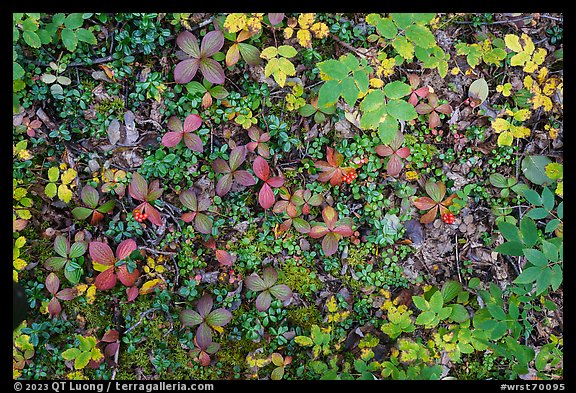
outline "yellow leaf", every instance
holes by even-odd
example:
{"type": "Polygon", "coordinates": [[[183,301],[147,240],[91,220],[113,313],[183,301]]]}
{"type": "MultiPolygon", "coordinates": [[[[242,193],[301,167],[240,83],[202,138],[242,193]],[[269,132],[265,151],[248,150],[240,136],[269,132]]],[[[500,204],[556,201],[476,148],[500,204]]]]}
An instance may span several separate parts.
{"type": "Polygon", "coordinates": [[[13,260],[13,266],[17,271],[21,271],[23,269],[27,266],[27,262],[20,258],[17,258],[13,260]]]}
{"type": "Polygon", "coordinates": [[[289,27],[288,27],[284,30],[283,34],[285,39],[289,39],[293,36],[294,30],[293,28],[289,27]]]}
{"type": "Polygon", "coordinates": [[[515,138],[522,138],[526,137],[530,135],[530,129],[526,127],[522,126],[517,126],[511,125],[510,127],[510,131],[515,138]]]}
{"type": "Polygon", "coordinates": [[[522,52],[522,46],[520,45],[519,38],[518,36],[511,34],[507,34],[504,38],[505,43],[508,48],[515,52],[522,52]]]}
{"type": "Polygon", "coordinates": [[[156,271],[156,272],[161,274],[165,272],[165,267],[160,265],[158,265],[158,267],[157,265],[155,269],[156,271]]]}
{"type": "Polygon", "coordinates": [[[552,109],[553,105],[551,100],[549,97],[542,94],[535,94],[532,100],[533,105],[533,109],[539,109],[537,108],[542,107],[546,110],[544,111],[549,111],[552,109]]]}
{"type": "Polygon", "coordinates": [[[32,158],[33,157],[31,153],[27,150],[22,150],[18,152],[18,157],[22,160],[28,160],[32,158]]]}
{"type": "Polygon", "coordinates": [[[328,311],[332,313],[336,311],[338,308],[337,302],[336,301],[335,296],[332,295],[326,304],[328,311]]]}
{"type": "Polygon", "coordinates": [[[527,73],[533,73],[538,67],[538,65],[532,61],[528,60],[525,64],[523,71],[527,73]]]}
{"type": "Polygon", "coordinates": [[[246,27],[251,35],[254,35],[260,32],[261,28],[262,28],[261,21],[259,18],[248,18],[246,23],[246,27]]]}
{"type": "Polygon", "coordinates": [[[551,96],[558,88],[560,85],[560,81],[557,77],[553,77],[546,80],[546,81],[542,87],[542,93],[547,96],[551,96]]]}
{"type": "Polygon", "coordinates": [[[500,132],[508,130],[510,126],[510,123],[506,120],[502,118],[496,118],[492,123],[492,127],[496,132],[500,132]]]}
{"type": "Polygon", "coordinates": [[[523,110],[518,110],[518,111],[514,113],[513,118],[518,121],[524,121],[528,119],[530,117],[531,113],[528,109],[521,109],[523,110]]]}
{"type": "Polygon", "coordinates": [[[529,55],[530,55],[534,52],[535,48],[535,47],[532,40],[531,39],[527,34],[523,33],[521,37],[524,42],[524,45],[523,52],[525,52],[529,55]]]}
{"type": "Polygon", "coordinates": [[[88,287],[88,285],[86,284],[77,284],[75,288],[78,296],[79,296],[83,295],[86,291],[88,287]]]}
{"type": "Polygon", "coordinates": [[[519,66],[523,65],[530,59],[530,55],[525,52],[521,52],[516,54],[510,59],[510,65],[513,66],[519,66]]]}
{"type": "Polygon", "coordinates": [[[69,203],[72,197],[72,192],[65,184],[61,184],[58,188],[58,198],[64,202],[69,203]]]}
{"type": "Polygon", "coordinates": [[[527,75],[524,79],[523,84],[526,89],[531,90],[533,85],[534,85],[534,79],[529,75],[527,75]]]}
{"type": "Polygon", "coordinates": [[[563,198],[563,181],[559,181],[556,188],[555,193],[559,196],[563,198]]]}
{"type": "Polygon", "coordinates": [[[454,75],[458,75],[458,74],[460,71],[461,70],[457,67],[455,67],[451,69],[451,74],[454,75]]]}
{"type": "Polygon", "coordinates": [[[64,171],[64,172],[61,176],[61,182],[64,184],[68,184],[72,182],[76,177],[77,176],[77,172],[73,169],[71,168],[64,171]]]}
{"type": "Polygon", "coordinates": [[[538,48],[534,54],[533,53],[532,61],[538,65],[542,64],[547,54],[547,52],[546,50],[542,48],[538,48]]]}
{"type": "Polygon", "coordinates": [[[317,22],[312,25],[310,29],[313,33],[315,37],[321,39],[327,37],[329,33],[329,29],[326,24],[325,24],[321,22],[317,22]]]}
{"type": "Polygon", "coordinates": [[[297,37],[298,43],[302,46],[307,48],[311,48],[312,46],[312,37],[310,31],[305,29],[300,29],[302,30],[298,30],[296,37],[297,37]]]}
{"type": "Polygon", "coordinates": [[[89,285],[91,286],[87,289],[86,296],[86,297],[88,304],[93,304],[95,300],[96,294],[96,286],[94,285],[89,285]]]}
{"type": "Polygon", "coordinates": [[[237,32],[241,30],[245,27],[247,20],[247,16],[243,13],[230,13],[226,18],[224,24],[224,28],[226,28],[228,32],[233,33],[237,32]]]}
{"type": "Polygon", "coordinates": [[[284,87],[286,79],[286,75],[283,71],[279,70],[277,70],[273,75],[275,80],[278,84],[280,87],[284,87]]]}
{"type": "Polygon", "coordinates": [[[113,266],[109,265],[101,264],[95,261],[92,262],[93,268],[93,269],[99,272],[102,272],[107,270],[111,268],[113,268],[113,266]]]}
{"type": "Polygon", "coordinates": [[[513,141],[513,137],[511,132],[505,131],[501,133],[498,138],[497,143],[500,146],[511,146],[513,141]]]}
{"type": "Polygon", "coordinates": [[[59,166],[60,169],[64,171],[65,170],[67,169],[67,164],[65,163],[61,163],[59,166]]]}
{"type": "Polygon", "coordinates": [[[370,86],[373,88],[381,88],[384,84],[384,83],[381,79],[377,78],[371,78],[369,82],[370,82],[370,86]]]}
{"type": "Polygon", "coordinates": [[[299,26],[303,29],[307,29],[311,26],[314,21],[315,17],[315,13],[301,13],[298,18],[298,22],[299,26]]]}
{"type": "Polygon", "coordinates": [[[148,294],[154,292],[155,287],[156,287],[162,283],[162,279],[154,279],[148,281],[143,284],[139,291],[139,294],[142,295],[148,294]]]}
{"type": "Polygon", "coordinates": [[[18,282],[18,272],[15,270],[13,270],[13,280],[14,282],[18,282]]]}

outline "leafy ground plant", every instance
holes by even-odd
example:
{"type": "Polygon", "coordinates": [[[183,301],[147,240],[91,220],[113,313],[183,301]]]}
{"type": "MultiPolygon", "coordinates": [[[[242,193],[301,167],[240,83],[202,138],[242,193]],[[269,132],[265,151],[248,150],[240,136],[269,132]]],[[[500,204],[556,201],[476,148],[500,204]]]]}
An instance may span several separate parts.
{"type": "Polygon", "coordinates": [[[182,139],[183,139],[186,146],[193,151],[202,153],[203,149],[203,143],[199,136],[191,132],[198,129],[202,123],[201,117],[195,114],[192,114],[187,116],[183,124],[177,117],[173,116],[168,120],[168,127],[171,131],[167,132],[162,138],[162,144],[167,147],[173,147],[179,144],[182,139]]]}
{"type": "Polygon", "coordinates": [[[198,325],[195,336],[198,346],[201,351],[207,351],[212,341],[212,330],[222,331],[222,326],[225,326],[232,318],[232,314],[224,308],[220,308],[213,310],[213,299],[210,295],[206,294],[199,299],[196,307],[197,311],[188,309],[181,311],[180,316],[180,320],[184,327],[189,326],[194,326],[198,325]]]}
{"type": "Polygon", "coordinates": [[[191,188],[179,194],[179,198],[183,205],[191,211],[187,212],[182,215],[182,220],[187,223],[194,221],[194,227],[200,232],[206,234],[210,234],[212,230],[213,222],[211,218],[202,212],[207,211],[211,204],[210,198],[203,198],[199,200],[194,189],[191,188]]]}
{"type": "Polygon", "coordinates": [[[256,179],[247,171],[238,169],[242,163],[246,160],[247,151],[246,146],[237,146],[230,153],[229,161],[227,162],[220,158],[213,161],[212,166],[216,173],[222,173],[223,175],[218,181],[216,185],[216,194],[219,196],[223,196],[229,192],[234,182],[246,187],[251,186],[256,184],[256,179]]]}
{"type": "Polygon", "coordinates": [[[225,80],[224,71],[219,63],[211,57],[219,51],[224,46],[224,37],[221,31],[214,30],[206,34],[199,47],[198,41],[195,35],[188,31],[184,31],[179,34],[176,40],[178,47],[185,52],[185,59],[176,65],[174,72],[174,79],[176,83],[186,84],[192,80],[199,69],[205,79],[214,84],[223,84],[225,80]]]}
{"type": "Polygon", "coordinates": [[[100,272],[95,281],[96,288],[103,291],[111,289],[115,287],[118,279],[124,285],[128,287],[133,286],[140,273],[134,262],[129,259],[132,253],[137,250],[137,244],[133,239],[128,239],[121,242],[116,249],[116,254],[114,254],[111,248],[105,243],[97,241],[93,241],[89,243],[89,252],[90,256],[93,261],[94,269],[100,272]]]}
{"type": "Polygon", "coordinates": [[[45,261],[44,266],[47,269],[51,271],[58,271],[64,268],[64,275],[72,284],[78,284],[83,272],[82,266],[77,263],[76,259],[82,257],[85,253],[87,249],[87,244],[83,241],[74,242],[71,246],[69,240],[63,235],[57,235],[54,241],[54,249],[59,256],[52,257],[45,261]]]}
{"type": "Polygon", "coordinates": [[[148,219],[154,224],[158,226],[162,226],[162,219],[159,211],[152,206],[152,203],[162,195],[163,191],[159,185],[159,180],[153,180],[148,186],[148,182],[137,172],[133,172],[131,181],[128,188],[130,196],[134,199],[143,202],[134,209],[133,214],[137,212],[140,214],[146,214],[148,219]]]}
{"type": "Polygon", "coordinates": [[[284,183],[284,178],[280,176],[276,176],[270,177],[270,167],[264,158],[260,157],[256,157],[253,164],[253,170],[255,175],[264,182],[259,192],[258,201],[261,207],[265,209],[269,209],[274,205],[275,199],[274,193],[272,187],[276,188],[281,187],[284,183]]]}
{"type": "Polygon", "coordinates": [[[245,278],[244,282],[247,288],[256,292],[260,292],[256,299],[255,306],[260,311],[265,311],[269,308],[274,296],[281,301],[285,301],[292,297],[292,290],[285,284],[276,284],[278,277],[277,271],[272,267],[268,267],[264,269],[261,277],[256,274],[255,273],[245,278]]]}
{"type": "Polygon", "coordinates": [[[110,200],[99,206],[98,205],[100,197],[98,191],[93,187],[87,184],[82,190],[81,195],[81,201],[89,207],[77,207],[72,210],[72,213],[77,219],[82,220],[89,218],[91,215],[90,225],[95,225],[103,219],[105,214],[109,213],[115,206],[115,200],[110,200]]]}
{"type": "Polygon", "coordinates": [[[322,243],[322,248],[326,256],[330,256],[337,252],[339,240],[343,237],[348,237],[353,236],[354,232],[350,225],[350,221],[346,219],[338,220],[338,214],[332,206],[327,206],[322,210],[322,215],[324,222],[313,225],[309,233],[309,236],[316,239],[323,238],[322,243]]]}
{"type": "Polygon", "coordinates": [[[440,182],[427,181],[425,185],[425,189],[429,197],[421,197],[414,199],[413,203],[419,210],[429,210],[420,218],[420,222],[424,224],[432,222],[436,217],[439,211],[441,216],[450,213],[448,209],[456,195],[454,194],[450,195],[448,198],[444,199],[446,192],[446,186],[440,182]]]}

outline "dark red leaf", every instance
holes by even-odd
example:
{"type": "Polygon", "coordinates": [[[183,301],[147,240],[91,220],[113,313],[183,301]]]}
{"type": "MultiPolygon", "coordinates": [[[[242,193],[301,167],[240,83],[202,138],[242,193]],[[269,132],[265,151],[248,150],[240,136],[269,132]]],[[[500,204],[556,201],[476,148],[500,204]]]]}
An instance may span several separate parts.
{"type": "Polygon", "coordinates": [[[113,266],[98,275],[95,280],[95,284],[96,288],[102,291],[112,289],[116,285],[117,279],[113,266]]]}
{"type": "Polygon", "coordinates": [[[229,192],[231,188],[233,179],[233,175],[231,173],[227,173],[220,178],[216,185],[215,191],[218,196],[223,196],[229,192]]]}
{"type": "Polygon", "coordinates": [[[128,303],[132,301],[138,296],[139,292],[138,288],[135,286],[133,286],[126,289],[127,299],[128,303]]]}
{"type": "Polygon", "coordinates": [[[220,264],[227,266],[231,266],[233,262],[232,256],[226,251],[222,250],[216,250],[216,257],[220,264]]]}
{"type": "Polygon", "coordinates": [[[259,203],[262,207],[262,208],[267,209],[273,206],[275,201],[275,197],[271,187],[267,184],[265,183],[260,190],[258,199],[259,203]]]}
{"type": "Polygon", "coordinates": [[[109,329],[104,335],[101,340],[102,341],[110,343],[112,343],[118,340],[119,338],[119,333],[118,331],[114,329],[109,329]]]}
{"type": "Polygon", "coordinates": [[[145,207],[145,211],[148,215],[148,220],[152,223],[157,226],[162,226],[162,220],[160,212],[149,204],[147,203],[145,207]]]}
{"type": "Polygon", "coordinates": [[[387,164],[386,169],[389,176],[396,177],[399,175],[403,167],[403,165],[399,157],[395,154],[393,154],[390,158],[387,164]]]}
{"type": "Polygon", "coordinates": [[[92,260],[100,264],[111,266],[113,266],[116,261],[116,259],[112,250],[108,245],[102,242],[94,241],[89,243],[89,253],[92,260]]]}
{"type": "Polygon", "coordinates": [[[269,166],[267,162],[264,158],[258,156],[254,161],[253,166],[253,170],[256,176],[260,179],[264,181],[268,180],[270,174],[270,170],[269,166]]]}
{"type": "Polygon", "coordinates": [[[53,297],[50,301],[48,305],[48,310],[50,317],[54,317],[58,315],[61,311],[61,307],[60,303],[56,297],[53,297]]]}
{"type": "Polygon", "coordinates": [[[68,301],[74,299],[77,295],[77,290],[74,288],[65,288],[57,293],[56,296],[59,299],[64,301],[68,301]]]}
{"type": "Polygon", "coordinates": [[[127,265],[121,265],[118,269],[118,271],[117,275],[122,284],[128,287],[132,287],[135,283],[138,277],[139,277],[139,273],[138,269],[134,269],[131,274],[129,272],[126,266],[127,265]]]}

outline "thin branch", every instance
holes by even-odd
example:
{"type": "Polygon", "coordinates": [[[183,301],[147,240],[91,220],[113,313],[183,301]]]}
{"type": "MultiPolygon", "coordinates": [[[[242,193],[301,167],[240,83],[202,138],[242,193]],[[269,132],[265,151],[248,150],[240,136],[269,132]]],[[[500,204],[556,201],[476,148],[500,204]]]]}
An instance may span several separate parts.
{"type": "Polygon", "coordinates": [[[338,38],[335,34],[331,33],[330,32],[330,36],[338,43],[344,47],[355,53],[359,56],[363,58],[367,58],[367,56],[356,48],[345,42],[344,42],[338,38]]]}
{"type": "Polygon", "coordinates": [[[556,21],[563,22],[563,18],[554,17],[547,14],[541,14],[540,17],[553,20],[556,21]]]}
{"type": "MultiPolygon", "coordinates": [[[[533,16],[527,16],[523,17],[514,19],[501,20],[492,22],[485,22],[477,23],[477,25],[492,25],[501,24],[512,23],[530,19],[533,19],[533,16]]],[[[473,24],[476,22],[470,21],[456,21],[453,23],[458,24],[473,24]]]]}
{"type": "Polygon", "coordinates": [[[139,325],[140,325],[145,317],[150,313],[154,311],[154,308],[147,309],[149,310],[144,311],[140,314],[140,318],[138,322],[133,325],[124,332],[125,335],[134,329],[139,325]]]}
{"type": "Polygon", "coordinates": [[[146,247],[139,247],[142,249],[151,253],[155,254],[168,255],[173,256],[171,255],[176,255],[179,253],[175,252],[163,251],[153,249],[146,247]]]}

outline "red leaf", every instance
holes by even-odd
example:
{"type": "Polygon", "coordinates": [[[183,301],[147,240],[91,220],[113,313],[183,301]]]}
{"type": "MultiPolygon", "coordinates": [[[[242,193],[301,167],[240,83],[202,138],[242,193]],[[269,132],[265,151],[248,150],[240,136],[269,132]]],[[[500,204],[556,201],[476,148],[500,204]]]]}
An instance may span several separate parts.
{"type": "Polygon", "coordinates": [[[118,331],[114,329],[109,329],[104,335],[101,340],[102,341],[110,343],[112,343],[118,340],[119,338],[119,333],[118,331]]]}
{"type": "Polygon", "coordinates": [[[90,225],[94,225],[93,226],[99,223],[104,217],[105,216],[101,213],[95,210],[94,210],[90,221],[90,225]]]}
{"type": "Polygon", "coordinates": [[[434,206],[434,207],[421,217],[420,222],[424,224],[431,223],[436,217],[438,210],[438,205],[434,206]]]}
{"type": "Polygon", "coordinates": [[[77,290],[74,288],[65,288],[57,293],[56,296],[59,299],[64,301],[68,301],[74,299],[77,295],[77,290]]]}
{"type": "Polygon", "coordinates": [[[188,133],[197,129],[201,126],[202,122],[202,118],[199,115],[195,114],[191,114],[186,117],[186,118],[184,122],[183,132],[188,133]]]}
{"type": "Polygon", "coordinates": [[[126,289],[127,297],[127,301],[130,302],[132,301],[138,296],[139,292],[137,287],[135,286],[133,286],[126,289]]]}
{"type": "Polygon", "coordinates": [[[336,186],[342,184],[342,181],[343,177],[341,169],[336,169],[332,175],[332,176],[330,179],[330,183],[332,186],[336,186]]]}
{"type": "Polygon", "coordinates": [[[384,157],[392,155],[394,153],[392,149],[389,146],[385,145],[379,145],[375,147],[375,150],[377,154],[384,157]]]}
{"type": "Polygon", "coordinates": [[[205,352],[204,351],[200,351],[198,355],[198,361],[200,365],[205,367],[210,365],[211,361],[211,359],[209,355],[205,352]]]}
{"type": "Polygon", "coordinates": [[[48,305],[48,310],[50,317],[54,317],[58,315],[61,311],[61,307],[60,303],[56,297],[53,297],[50,301],[48,305]]]}
{"type": "Polygon", "coordinates": [[[396,177],[399,175],[403,167],[403,165],[399,157],[395,154],[390,157],[390,158],[387,164],[386,169],[389,176],[396,177]]]}
{"type": "Polygon", "coordinates": [[[430,113],[429,122],[429,127],[432,129],[438,127],[441,123],[440,117],[439,116],[437,112],[434,111],[430,113]]]}
{"type": "Polygon", "coordinates": [[[133,172],[131,181],[129,185],[129,192],[132,198],[137,199],[135,200],[145,201],[147,197],[148,193],[148,184],[146,180],[137,172],[133,172]]]}
{"type": "Polygon", "coordinates": [[[186,212],[188,213],[184,213],[181,218],[184,222],[188,223],[192,221],[193,221],[197,214],[197,212],[186,212]]]}
{"type": "Polygon", "coordinates": [[[442,113],[447,115],[452,113],[452,107],[448,104],[443,104],[434,109],[437,112],[442,113]]]}
{"type": "Polygon", "coordinates": [[[276,213],[281,213],[285,211],[288,205],[288,201],[283,200],[279,200],[274,206],[273,208],[273,212],[276,213]]]}
{"type": "Polygon", "coordinates": [[[423,210],[428,210],[432,208],[437,205],[437,202],[428,197],[419,197],[413,201],[413,203],[418,209],[423,210]]]}
{"type": "Polygon", "coordinates": [[[253,170],[256,176],[260,179],[264,181],[268,180],[270,174],[270,170],[269,166],[267,162],[264,158],[258,156],[254,161],[253,166],[253,170]]]}
{"type": "Polygon", "coordinates": [[[105,357],[112,358],[114,357],[119,348],[120,344],[121,343],[115,342],[111,342],[110,344],[106,345],[104,352],[105,357]]]}
{"type": "Polygon", "coordinates": [[[349,237],[353,235],[354,231],[347,225],[341,225],[334,228],[333,232],[345,237],[349,237]]]}
{"type": "Polygon", "coordinates": [[[260,190],[258,199],[259,203],[262,207],[262,208],[267,209],[273,206],[275,201],[275,197],[271,187],[267,184],[265,183],[260,190]]]}
{"type": "Polygon", "coordinates": [[[116,257],[118,260],[122,260],[127,258],[131,253],[137,249],[137,245],[135,241],[132,239],[126,239],[119,244],[116,251],[116,257]]]}
{"type": "Polygon", "coordinates": [[[216,257],[220,264],[227,266],[231,266],[233,262],[233,260],[231,256],[227,251],[221,250],[216,250],[216,257]]]}
{"type": "Polygon", "coordinates": [[[169,148],[176,146],[182,140],[183,134],[178,132],[171,132],[173,131],[166,133],[162,138],[162,145],[169,148]]]}
{"type": "Polygon", "coordinates": [[[148,215],[148,220],[152,223],[159,227],[162,226],[162,221],[160,212],[149,204],[147,203],[145,208],[146,212],[148,215]]]}
{"type": "Polygon", "coordinates": [[[50,273],[47,277],[45,281],[45,285],[47,290],[53,295],[55,295],[58,291],[60,285],[60,281],[58,277],[55,273],[50,273]]]}
{"type": "Polygon", "coordinates": [[[429,104],[423,103],[419,103],[415,108],[416,112],[419,114],[427,114],[432,112],[433,110],[433,109],[429,104]]]}
{"type": "Polygon", "coordinates": [[[248,171],[244,170],[238,170],[234,172],[233,176],[235,181],[240,184],[244,186],[250,186],[255,185],[257,181],[256,180],[248,171]]]}
{"type": "Polygon", "coordinates": [[[397,155],[402,158],[407,158],[410,154],[410,149],[407,147],[403,147],[399,149],[396,152],[397,155]]]}
{"type": "Polygon", "coordinates": [[[182,134],[184,130],[181,120],[176,116],[172,116],[168,119],[167,126],[169,130],[182,134]]]}
{"type": "Polygon", "coordinates": [[[422,98],[426,97],[429,93],[429,88],[428,86],[424,86],[414,91],[415,94],[422,98]]]}
{"type": "Polygon", "coordinates": [[[184,141],[187,147],[191,150],[200,153],[202,153],[204,148],[203,145],[201,138],[197,135],[192,133],[185,133],[184,136],[184,141]]]}
{"type": "Polygon", "coordinates": [[[181,84],[185,84],[191,81],[196,74],[200,64],[199,60],[196,58],[193,58],[184,60],[177,64],[174,70],[174,78],[175,82],[181,84]]]}
{"type": "Polygon", "coordinates": [[[266,183],[272,187],[276,188],[280,187],[284,184],[285,180],[284,178],[280,176],[276,176],[276,177],[269,178],[266,183]]]}
{"type": "Polygon", "coordinates": [[[258,142],[250,142],[246,144],[246,147],[248,151],[253,152],[255,151],[259,144],[258,142]]]}
{"type": "Polygon", "coordinates": [[[89,243],[89,253],[92,260],[100,264],[111,266],[113,266],[116,261],[116,259],[112,250],[108,245],[102,242],[94,241],[89,243]]]}
{"type": "Polygon", "coordinates": [[[318,225],[313,227],[312,227],[309,233],[309,236],[313,238],[320,238],[324,236],[329,233],[329,229],[323,226],[318,225]]]}
{"type": "Polygon", "coordinates": [[[128,287],[132,287],[139,276],[139,273],[138,269],[134,269],[132,273],[129,273],[127,268],[126,265],[121,265],[118,269],[117,275],[122,284],[128,287]]]}
{"type": "Polygon", "coordinates": [[[116,284],[117,278],[113,266],[98,275],[95,280],[95,284],[96,288],[102,291],[112,289],[116,284]]]}

